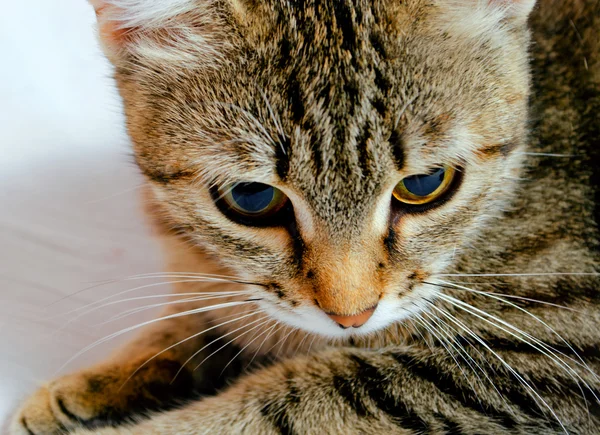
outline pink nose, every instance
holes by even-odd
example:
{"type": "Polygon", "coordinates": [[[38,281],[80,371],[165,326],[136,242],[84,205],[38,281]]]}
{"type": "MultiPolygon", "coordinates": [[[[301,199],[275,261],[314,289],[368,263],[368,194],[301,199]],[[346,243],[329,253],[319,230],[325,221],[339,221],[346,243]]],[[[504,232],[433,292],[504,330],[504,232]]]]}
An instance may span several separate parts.
{"type": "Polygon", "coordinates": [[[327,315],[338,324],[341,328],[346,329],[352,327],[358,328],[366,323],[371,317],[375,310],[377,306],[373,307],[356,315],[347,316],[332,314],[327,315]]]}

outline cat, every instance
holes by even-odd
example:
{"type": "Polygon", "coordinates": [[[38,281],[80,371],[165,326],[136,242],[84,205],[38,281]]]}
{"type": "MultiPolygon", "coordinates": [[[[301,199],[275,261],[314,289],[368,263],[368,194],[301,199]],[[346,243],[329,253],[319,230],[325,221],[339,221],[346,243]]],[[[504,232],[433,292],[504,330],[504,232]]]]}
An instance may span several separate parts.
{"type": "Polygon", "coordinates": [[[149,182],[144,197],[151,223],[164,245],[175,294],[163,316],[146,326],[137,338],[96,367],[52,381],[31,397],[13,419],[12,434],[98,433],[103,434],[224,433],[364,433],[499,434],[600,433],[599,199],[600,123],[600,1],[591,0],[441,0],[163,0],[94,0],[102,46],[114,66],[137,163],[149,182]]]}

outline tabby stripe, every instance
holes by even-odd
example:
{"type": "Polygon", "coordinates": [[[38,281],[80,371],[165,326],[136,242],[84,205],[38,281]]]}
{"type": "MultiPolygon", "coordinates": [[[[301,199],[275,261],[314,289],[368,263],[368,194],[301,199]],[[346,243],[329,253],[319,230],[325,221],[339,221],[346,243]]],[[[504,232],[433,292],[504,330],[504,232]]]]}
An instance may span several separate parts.
{"type": "Polygon", "coordinates": [[[288,388],[288,394],[286,395],[286,399],[290,404],[295,405],[299,404],[301,399],[301,393],[296,384],[294,378],[295,376],[293,372],[289,371],[286,374],[286,384],[288,388]]]}
{"type": "Polygon", "coordinates": [[[397,398],[389,393],[386,389],[390,382],[388,378],[380,372],[377,368],[358,356],[352,355],[349,357],[357,366],[354,380],[361,389],[364,396],[365,392],[378,408],[386,414],[395,422],[404,428],[412,430],[418,433],[426,433],[430,431],[430,425],[415,412],[397,398]]]}
{"type": "MultiPolygon", "coordinates": [[[[355,24],[352,15],[352,9],[347,1],[335,1],[332,6],[335,14],[336,23],[342,34],[342,43],[341,48],[347,50],[352,53],[356,52],[358,40],[354,24],[355,24]]],[[[356,56],[352,56],[352,60],[356,64],[356,56]]]]}
{"type": "Polygon", "coordinates": [[[516,426],[516,422],[513,417],[509,414],[482,403],[476,398],[472,397],[473,392],[469,389],[464,389],[459,386],[454,379],[445,372],[441,371],[437,366],[423,362],[405,354],[391,353],[391,356],[400,364],[409,370],[417,377],[436,386],[442,392],[452,397],[452,399],[466,407],[475,411],[489,416],[497,420],[506,428],[512,428],[516,426]]]}
{"type": "Polygon", "coordinates": [[[299,71],[296,69],[291,72],[287,82],[287,93],[292,119],[296,125],[300,125],[304,118],[305,114],[305,107],[304,103],[300,84],[297,78],[299,71]]]}
{"type": "Polygon", "coordinates": [[[168,174],[166,173],[151,170],[140,165],[138,165],[143,174],[149,179],[154,182],[161,184],[166,185],[174,181],[186,178],[191,178],[197,175],[192,171],[186,171],[184,170],[168,174]]]}
{"type": "Polygon", "coordinates": [[[371,126],[368,120],[364,125],[361,131],[356,138],[356,146],[358,154],[359,165],[361,169],[363,176],[367,178],[372,176],[371,166],[371,161],[372,157],[371,153],[368,148],[368,141],[371,137],[371,126]]]}
{"type": "Polygon", "coordinates": [[[453,421],[449,419],[445,416],[439,413],[435,413],[434,415],[437,419],[441,421],[443,425],[444,433],[447,435],[462,435],[463,432],[458,423],[453,421]]]}
{"type": "Polygon", "coordinates": [[[394,130],[391,135],[388,141],[391,147],[392,155],[392,159],[398,171],[402,170],[404,166],[404,160],[405,160],[403,139],[398,131],[394,130]]]}
{"type": "Polygon", "coordinates": [[[21,421],[22,426],[24,427],[27,432],[28,435],[35,435],[35,433],[31,431],[29,427],[28,426],[27,422],[25,418],[22,418],[21,421]]]}
{"type": "MultiPolygon", "coordinates": [[[[581,346],[571,345],[572,349],[563,344],[549,343],[545,343],[554,349],[568,356],[575,357],[578,355],[587,360],[594,359],[600,359],[600,344],[589,344],[585,346],[581,346]]],[[[492,349],[502,351],[522,353],[528,353],[540,355],[540,352],[531,346],[531,345],[521,341],[515,341],[504,338],[486,338],[486,342],[492,349]]]]}
{"type": "Polygon", "coordinates": [[[272,425],[283,435],[292,435],[296,433],[293,429],[293,425],[286,410],[286,406],[284,404],[280,404],[269,402],[262,407],[260,411],[262,416],[269,420],[272,425]]]}
{"type": "Polygon", "coordinates": [[[395,250],[396,234],[394,230],[393,225],[390,225],[389,228],[388,233],[383,241],[388,257],[391,257],[395,250]]]}
{"type": "Polygon", "coordinates": [[[304,252],[306,247],[303,239],[298,229],[297,223],[294,218],[286,227],[292,241],[293,254],[294,254],[293,258],[298,271],[301,270],[304,262],[304,252]]]}
{"type": "Polygon", "coordinates": [[[288,370],[285,375],[285,384],[288,390],[281,402],[270,402],[265,404],[261,410],[261,414],[265,417],[283,434],[292,434],[296,433],[293,428],[293,422],[288,413],[289,410],[297,406],[301,400],[301,393],[296,384],[294,372],[288,370]]]}
{"type": "Polygon", "coordinates": [[[285,181],[288,175],[290,167],[290,158],[291,148],[290,141],[289,137],[279,137],[279,141],[274,145],[275,159],[275,166],[276,172],[281,181],[285,181]]]}
{"type": "Polygon", "coordinates": [[[337,375],[333,377],[333,385],[337,393],[349,407],[353,409],[359,417],[371,417],[372,415],[365,405],[362,393],[364,393],[357,388],[356,381],[337,375]]]}
{"type": "Polygon", "coordinates": [[[519,142],[512,141],[508,141],[510,142],[488,145],[484,146],[474,151],[481,159],[485,160],[500,157],[507,157],[513,150],[517,148],[519,142]]]}

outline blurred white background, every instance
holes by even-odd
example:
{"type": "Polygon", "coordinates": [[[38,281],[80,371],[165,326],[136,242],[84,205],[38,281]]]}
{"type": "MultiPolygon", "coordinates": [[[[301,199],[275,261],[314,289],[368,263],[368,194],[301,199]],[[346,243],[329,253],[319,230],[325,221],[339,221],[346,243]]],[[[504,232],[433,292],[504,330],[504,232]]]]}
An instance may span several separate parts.
{"type": "MultiPolygon", "coordinates": [[[[157,248],[149,237],[139,209],[138,191],[142,181],[133,163],[124,131],[119,99],[112,83],[110,67],[101,54],[94,33],[94,12],[85,0],[4,0],[0,17],[0,430],[20,400],[44,381],[57,375],[57,371],[82,348],[113,331],[140,320],[128,318],[116,324],[98,325],[102,320],[127,308],[119,304],[108,307],[104,311],[88,313],[75,320],[77,314],[69,311],[143,283],[136,281],[120,281],[89,288],[102,281],[162,270],[157,248]]],[[[117,344],[111,341],[76,359],[59,373],[66,373],[102,357],[117,344]]],[[[151,291],[168,293],[166,286],[158,286],[151,291]]]]}

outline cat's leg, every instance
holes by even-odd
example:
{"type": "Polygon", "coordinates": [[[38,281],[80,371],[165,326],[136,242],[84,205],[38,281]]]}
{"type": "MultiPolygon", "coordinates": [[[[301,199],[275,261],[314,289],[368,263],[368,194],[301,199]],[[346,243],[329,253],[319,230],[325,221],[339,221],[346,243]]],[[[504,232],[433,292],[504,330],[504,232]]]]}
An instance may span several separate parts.
{"type": "MultiPolygon", "coordinates": [[[[519,364],[519,355],[505,355],[514,372],[527,379],[535,378],[539,385],[552,385],[556,389],[532,390],[516,380],[500,365],[490,361],[490,373],[495,372],[499,376],[494,383],[482,381],[480,372],[459,369],[453,359],[441,350],[404,349],[372,351],[354,349],[338,349],[282,362],[244,377],[224,393],[190,404],[184,408],[159,414],[138,424],[99,431],[97,435],[219,434],[376,434],[522,434],[597,433],[600,421],[587,411],[583,401],[577,402],[575,393],[565,398],[558,393],[574,386],[569,378],[555,378],[555,370],[541,371],[543,356],[532,366],[519,364]]],[[[76,435],[90,435],[86,430],[76,435]]]]}
{"type": "MultiPolygon", "coordinates": [[[[218,359],[209,360],[213,364],[205,364],[198,370],[192,373],[195,364],[181,365],[209,339],[214,339],[218,331],[214,328],[218,321],[210,321],[198,315],[177,316],[183,308],[168,310],[162,315],[175,317],[157,322],[147,328],[133,341],[124,346],[111,358],[92,367],[57,379],[44,386],[27,400],[15,417],[11,429],[13,434],[58,434],[76,427],[96,427],[120,422],[145,411],[163,409],[179,404],[199,393],[210,394],[219,386],[215,376],[208,373],[217,369],[218,359]],[[188,340],[184,340],[208,329],[207,333],[188,340]],[[164,350],[183,340],[183,342],[169,350],[164,350]]],[[[234,375],[227,372],[221,379],[234,375]]],[[[227,357],[226,352],[220,354],[221,358],[227,357]]],[[[186,309],[194,308],[187,304],[186,309]]]]}

